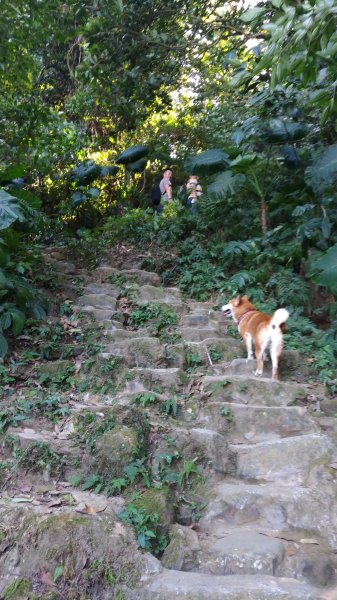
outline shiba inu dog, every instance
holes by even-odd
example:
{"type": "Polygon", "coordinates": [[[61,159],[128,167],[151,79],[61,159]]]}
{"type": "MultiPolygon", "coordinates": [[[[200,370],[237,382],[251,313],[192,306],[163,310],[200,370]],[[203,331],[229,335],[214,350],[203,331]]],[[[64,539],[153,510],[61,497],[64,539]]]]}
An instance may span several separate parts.
{"type": "Polygon", "coordinates": [[[278,365],[283,346],[283,336],[282,327],[290,315],[287,310],[283,308],[276,310],[273,317],[259,311],[249,300],[247,296],[238,296],[222,307],[222,310],[226,315],[231,316],[238,325],[238,329],[244,340],[247,351],[247,360],[254,359],[253,348],[255,346],[255,353],[257,361],[257,368],[254,375],[262,375],[263,371],[263,363],[266,350],[270,347],[270,353],[272,364],[272,379],[279,380],[278,365]]]}

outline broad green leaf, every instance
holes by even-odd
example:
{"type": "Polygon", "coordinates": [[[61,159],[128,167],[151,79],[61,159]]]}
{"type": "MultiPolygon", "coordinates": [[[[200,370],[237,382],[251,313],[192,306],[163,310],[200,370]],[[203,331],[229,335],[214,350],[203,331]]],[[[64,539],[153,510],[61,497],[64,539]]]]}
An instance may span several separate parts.
{"type": "Polygon", "coordinates": [[[17,220],[24,221],[24,217],[19,207],[16,199],[2,189],[0,189],[0,230],[5,229],[17,220]]]}
{"type": "Polygon", "coordinates": [[[87,193],[87,194],[91,196],[92,198],[97,199],[100,193],[100,190],[97,188],[90,188],[87,193]]]}
{"type": "Polygon", "coordinates": [[[8,349],[8,345],[7,341],[5,337],[1,332],[0,335],[0,358],[3,358],[7,353],[8,349]]]}
{"type": "Polygon", "coordinates": [[[232,171],[227,171],[220,174],[216,179],[207,189],[207,195],[210,197],[225,197],[229,195],[234,194],[243,184],[245,180],[245,175],[239,174],[233,175],[232,171]]]}
{"type": "Polygon", "coordinates": [[[149,150],[146,146],[142,145],[136,145],[127,149],[120,154],[117,158],[115,162],[118,164],[125,164],[132,163],[139,160],[139,159],[143,158],[148,154],[149,150]]]}
{"type": "Polygon", "coordinates": [[[63,574],[64,570],[64,566],[62,565],[57,565],[55,569],[53,578],[54,582],[57,582],[63,574]]]}
{"type": "Polygon", "coordinates": [[[85,161],[73,169],[72,174],[72,180],[77,182],[79,186],[80,185],[87,185],[100,177],[101,173],[101,167],[92,161],[85,161]]]}
{"type": "Polygon", "coordinates": [[[117,166],[112,165],[110,166],[105,166],[101,168],[101,176],[113,176],[117,174],[119,170],[119,167],[117,166]]]}
{"type": "Polygon", "coordinates": [[[233,160],[230,165],[231,169],[237,172],[245,173],[256,161],[258,157],[257,154],[249,154],[245,155],[240,155],[233,160]]]}
{"type": "Polygon", "coordinates": [[[87,200],[87,196],[81,192],[79,191],[77,191],[72,194],[70,198],[72,206],[76,206],[86,201],[87,200]]]}
{"type": "Polygon", "coordinates": [[[4,288],[6,286],[7,282],[7,278],[2,270],[0,268],[0,288],[4,288]]]}
{"type": "Polygon", "coordinates": [[[320,191],[329,186],[333,185],[337,177],[337,144],[333,144],[325,149],[318,160],[314,161],[311,166],[306,169],[305,174],[305,178],[307,183],[312,186],[314,190],[320,191]]]}
{"type": "Polygon", "coordinates": [[[126,167],[129,172],[135,173],[139,173],[143,172],[146,166],[147,162],[147,160],[143,158],[128,164],[127,163],[126,167]]]}
{"type": "Polygon", "coordinates": [[[43,201],[34,194],[28,190],[20,189],[16,190],[11,190],[11,195],[21,200],[23,200],[23,205],[27,204],[30,208],[36,210],[40,210],[43,201]]]}
{"type": "Polygon", "coordinates": [[[14,307],[13,307],[9,309],[9,310],[12,320],[12,330],[14,335],[19,335],[23,329],[25,324],[26,318],[24,313],[18,309],[14,307]]]}
{"type": "Polygon", "coordinates": [[[337,295],[337,244],[335,244],[322,256],[316,260],[312,261],[310,265],[310,270],[312,274],[312,278],[317,284],[325,286],[334,294],[337,295]]]}
{"type": "Polygon", "coordinates": [[[7,311],[3,313],[0,318],[0,328],[3,332],[4,331],[10,327],[12,321],[11,316],[11,314],[7,311]]]}
{"type": "Polygon", "coordinates": [[[271,143],[289,142],[299,140],[306,136],[308,134],[309,130],[308,126],[303,123],[299,123],[292,121],[288,121],[281,119],[272,119],[269,121],[262,124],[261,133],[261,138],[271,143]]]}
{"type": "Polygon", "coordinates": [[[184,170],[190,175],[201,175],[208,176],[223,171],[229,164],[228,154],[220,149],[210,149],[196,156],[187,158],[184,164],[184,170]]]}
{"type": "Polygon", "coordinates": [[[0,171],[0,182],[11,181],[15,179],[19,178],[23,176],[25,171],[25,167],[21,165],[15,165],[9,167],[2,171],[0,171]]]}
{"type": "Polygon", "coordinates": [[[46,316],[46,312],[41,305],[35,304],[32,308],[32,312],[34,317],[39,320],[44,319],[46,316]]]}
{"type": "Polygon", "coordinates": [[[240,16],[240,20],[241,20],[246,23],[247,23],[251,22],[259,17],[265,13],[266,13],[266,8],[262,7],[253,7],[255,8],[251,8],[246,11],[240,16]]]}

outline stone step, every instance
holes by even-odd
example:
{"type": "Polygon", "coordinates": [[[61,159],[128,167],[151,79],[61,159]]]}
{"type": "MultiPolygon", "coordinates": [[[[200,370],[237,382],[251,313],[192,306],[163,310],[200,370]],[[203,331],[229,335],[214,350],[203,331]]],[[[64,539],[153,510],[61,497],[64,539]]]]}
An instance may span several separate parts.
{"type": "Polygon", "coordinates": [[[100,323],[106,327],[109,327],[110,322],[116,315],[116,311],[112,308],[108,309],[104,308],[97,308],[93,306],[90,305],[86,306],[81,306],[81,311],[90,314],[94,320],[100,323]]]}
{"type": "Polygon", "coordinates": [[[201,560],[200,571],[212,573],[215,575],[231,575],[235,574],[248,575],[256,574],[263,575],[275,575],[278,568],[281,564],[284,557],[286,542],[280,539],[261,534],[258,531],[246,529],[236,529],[217,540],[213,541],[203,548],[201,560]]]}
{"type": "Polygon", "coordinates": [[[117,298],[107,294],[99,293],[89,293],[85,294],[78,298],[77,302],[78,306],[83,307],[92,307],[102,309],[106,309],[116,311],[117,307],[117,298]]]}
{"type": "Polygon", "coordinates": [[[207,302],[188,301],[188,303],[189,311],[194,313],[207,314],[214,308],[214,302],[211,301],[207,302]]]}
{"type": "Polygon", "coordinates": [[[212,402],[205,405],[198,417],[198,422],[221,433],[226,433],[227,438],[233,442],[262,441],[278,437],[293,436],[301,434],[318,432],[319,428],[315,421],[308,412],[307,408],[294,406],[287,407],[248,405],[230,402],[212,402]]]}
{"type": "Polygon", "coordinates": [[[109,283],[105,283],[91,282],[86,285],[83,289],[83,294],[85,295],[90,294],[88,295],[97,294],[102,294],[116,298],[118,297],[120,293],[118,287],[114,285],[109,283]]]}
{"type": "Polygon", "coordinates": [[[157,338],[153,337],[134,337],[130,339],[123,339],[119,341],[111,342],[106,345],[104,354],[106,358],[109,354],[111,356],[120,357],[125,359],[125,364],[129,367],[155,367],[165,363],[165,349],[157,338]]]}
{"type": "Polygon", "coordinates": [[[148,337],[152,337],[148,328],[142,328],[137,330],[119,329],[115,329],[110,331],[108,337],[109,341],[106,346],[107,350],[109,348],[109,344],[113,343],[117,343],[124,340],[130,340],[148,337]]]}
{"type": "Polygon", "coordinates": [[[137,385],[142,384],[144,389],[150,390],[154,387],[158,387],[159,386],[171,392],[177,391],[181,386],[187,383],[187,375],[182,369],[178,368],[134,368],[127,371],[127,376],[126,389],[131,391],[134,386],[137,385]]]}
{"type": "Polygon", "coordinates": [[[202,378],[205,397],[210,399],[213,402],[230,402],[251,405],[276,406],[286,406],[305,399],[308,394],[308,389],[306,385],[289,382],[277,382],[270,379],[259,377],[244,377],[228,375],[218,375],[214,376],[206,376],[202,378]]]}
{"type": "Polygon", "coordinates": [[[228,343],[228,338],[212,337],[207,338],[202,341],[194,342],[191,341],[182,343],[181,342],[167,346],[167,354],[171,366],[182,368],[188,366],[211,366],[212,361],[212,371],[217,370],[224,372],[225,368],[222,366],[218,367],[217,363],[214,360],[214,352],[221,356],[221,360],[226,360],[230,361],[233,357],[237,355],[238,351],[237,347],[231,338],[228,343]],[[189,359],[193,358],[192,363],[189,365],[189,359]],[[199,359],[193,364],[196,359],[199,359]]]}
{"type": "Polygon", "coordinates": [[[335,545],[337,534],[337,521],[331,495],[326,493],[326,487],[321,484],[321,488],[312,489],[296,485],[283,485],[279,483],[250,483],[237,481],[233,483],[224,482],[216,486],[211,493],[212,498],[207,506],[203,515],[198,524],[199,529],[209,534],[218,534],[223,529],[246,526],[253,523],[255,528],[282,531],[302,530],[306,534],[302,536],[310,538],[318,533],[335,545]]]}
{"type": "Polygon", "coordinates": [[[209,326],[210,327],[203,327],[205,326],[197,328],[193,327],[181,327],[180,331],[182,338],[185,342],[201,342],[206,340],[210,338],[215,339],[222,339],[226,336],[220,332],[219,332],[218,328],[209,326]]]}
{"type": "Polygon", "coordinates": [[[177,288],[167,288],[157,287],[150,285],[142,285],[137,289],[138,297],[138,301],[141,303],[151,302],[152,303],[158,302],[170,305],[171,304],[182,304],[182,296],[181,291],[177,288]]]}
{"type": "Polygon", "coordinates": [[[322,464],[327,464],[332,456],[334,446],[327,436],[314,433],[295,437],[264,441],[256,444],[230,445],[230,449],[236,454],[236,475],[241,478],[271,481],[283,480],[289,484],[296,482],[301,484],[306,482],[312,469],[322,464]]]}
{"type": "Polygon", "coordinates": [[[163,572],[151,578],[137,593],[136,597],[142,600],[166,600],[173,598],[180,600],[293,600],[318,600],[320,595],[316,588],[290,578],[278,578],[266,575],[239,575],[215,576],[202,573],[185,572],[170,570],[163,570],[163,572]]]}
{"type": "Polygon", "coordinates": [[[162,565],[166,568],[181,571],[189,571],[219,575],[270,575],[280,577],[291,577],[314,585],[325,586],[333,584],[335,580],[336,559],[331,555],[331,551],[323,539],[317,535],[315,540],[308,538],[301,532],[280,533],[273,531],[262,531],[251,526],[224,530],[219,529],[214,535],[203,534],[183,525],[174,524],[169,529],[170,541],[161,558],[162,565]]]}
{"type": "Polygon", "coordinates": [[[17,428],[11,427],[7,429],[7,434],[12,436],[15,441],[15,443],[21,450],[28,451],[34,444],[47,444],[51,451],[56,453],[66,459],[70,457],[70,458],[81,455],[80,449],[74,445],[71,439],[65,439],[75,431],[72,425],[71,431],[68,432],[67,436],[62,436],[59,438],[55,432],[42,430],[38,431],[34,429],[26,427],[22,428],[17,428]]]}
{"type": "Polygon", "coordinates": [[[94,281],[100,280],[101,281],[105,281],[110,278],[113,280],[119,277],[123,278],[129,282],[134,282],[140,285],[146,285],[159,286],[161,283],[161,279],[159,275],[153,272],[150,272],[135,268],[133,269],[121,269],[121,270],[111,267],[107,265],[104,265],[92,271],[92,277],[94,281]]]}
{"type": "MultiPolygon", "coordinates": [[[[302,363],[302,359],[299,353],[294,350],[283,350],[280,361],[280,365],[281,379],[283,371],[290,371],[300,367],[302,363]]],[[[234,359],[228,369],[228,373],[236,375],[249,375],[256,370],[256,360],[248,360],[245,358],[238,358],[234,359]]],[[[269,377],[271,370],[271,363],[269,354],[267,351],[267,356],[264,362],[264,374],[269,377]]],[[[245,351],[244,345],[241,340],[241,345],[243,349],[243,353],[245,351]]]]}
{"type": "Polygon", "coordinates": [[[209,310],[211,311],[199,312],[191,312],[186,315],[182,318],[180,323],[182,327],[196,327],[209,325],[216,326],[221,330],[225,332],[230,322],[223,313],[209,310]]]}

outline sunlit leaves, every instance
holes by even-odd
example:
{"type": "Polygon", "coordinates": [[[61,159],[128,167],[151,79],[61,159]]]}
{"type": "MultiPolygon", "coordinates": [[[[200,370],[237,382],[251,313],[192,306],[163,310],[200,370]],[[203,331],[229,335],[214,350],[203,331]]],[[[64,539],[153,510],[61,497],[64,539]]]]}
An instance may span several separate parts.
{"type": "Polygon", "coordinates": [[[0,229],[5,229],[17,220],[23,221],[24,217],[21,211],[16,199],[4,190],[0,188],[0,229]]]}

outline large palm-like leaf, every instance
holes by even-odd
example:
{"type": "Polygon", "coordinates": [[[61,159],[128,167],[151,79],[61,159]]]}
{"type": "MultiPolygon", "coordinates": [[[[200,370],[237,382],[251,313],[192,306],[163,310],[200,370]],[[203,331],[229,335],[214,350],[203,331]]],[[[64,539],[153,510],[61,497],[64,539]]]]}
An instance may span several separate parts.
{"type": "Polygon", "coordinates": [[[333,294],[337,295],[337,244],[335,244],[322,256],[315,260],[311,262],[310,267],[312,278],[317,284],[327,287],[333,294]]]}
{"type": "Polygon", "coordinates": [[[270,143],[278,143],[291,142],[299,140],[306,136],[309,131],[307,124],[281,119],[271,119],[262,125],[260,136],[270,143]]]}
{"type": "Polygon", "coordinates": [[[2,189],[0,189],[0,230],[5,229],[17,220],[24,221],[24,217],[21,211],[16,198],[15,198],[2,189]]]}
{"type": "Polygon", "coordinates": [[[207,189],[207,195],[210,197],[222,198],[235,193],[242,186],[245,181],[245,177],[243,174],[239,174],[233,175],[232,171],[225,171],[218,176],[215,180],[207,189]]]}
{"type": "Polygon", "coordinates": [[[147,160],[143,158],[140,159],[134,162],[130,163],[126,165],[127,170],[132,173],[142,173],[144,170],[146,166],[147,162],[147,160]]]}
{"type": "Polygon", "coordinates": [[[85,161],[73,169],[72,175],[72,179],[77,182],[78,185],[87,185],[91,183],[100,177],[101,173],[101,167],[92,161],[85,161]]]}
{"type": "Polygon", "coordinates": [[[142,145],[136,145],[131,147],[130,147],[124,151],[117,157],[116,162],[118,164],[125,164],[132,163],[139,160],[139,159],[143,158],[148,154],[149,150],[146,146],[142,145]]]}
{"type": "Polygon", "coordinates": [[[313,187],[314,190],[320,192],[326,187],[333,185],[337,178],[337,143],[326,148],[317,160],[312,163],[306,170],[305,175],[306,182],[313,187]]]}
{"type": "Polygon", "coordinates": [[[184,170],[191,175],[199,175],[208,176],[223,171],[229,164],[229,158],[227,153],[220,149],[210,149],[196,156],[187,158],[184,165],[184,170]]]}

